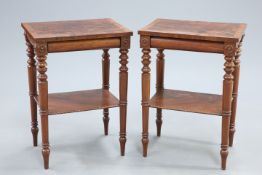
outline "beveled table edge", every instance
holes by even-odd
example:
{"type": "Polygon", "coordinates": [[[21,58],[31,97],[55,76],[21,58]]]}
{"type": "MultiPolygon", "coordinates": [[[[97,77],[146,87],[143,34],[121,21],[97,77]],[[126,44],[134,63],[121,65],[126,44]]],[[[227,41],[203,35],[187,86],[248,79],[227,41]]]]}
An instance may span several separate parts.
{"type": "Polygon", "coordinates": [[[27,35],[28,35],[36,42],[48,42],[67,41],[78,40],[93,39],[112,38],[128,36],[133,36],[133,31],[132,31],[114,20],[111,18],[99,18],[97,19],[88,19],[72,20],[68,20],[50,21],[32,22],[21,22],[21,27],[23,28],[27,35]],[[122,32],[118,32],[113,34],[107,33],[103,34],[99,34],[85,35],[71,37],[71,36],[61,37],[57,37],[47,38],[49,37],[38,38],[34,37],[28,30],[27,26],[30,28],[28,25],[28,24],[33,23],[39,23],[56,22],[60,22],[73,21],[77,21],[96,20],[101,20],[103,19],[108,20],[113,22],[119,27],[120,27],[126,31],[122,32]],[[112,36],[113,35],[115,36],[112,36]]]}
{"type": "Polygon", "coordinates": [[[239,42],[241,39],[244,34],[245,36],[245,31],[247,27],[247,24],[245,23],[239,23],[221,22],[217,22],[201,21],[195,20],[197,21],[189,20],[181,20],[162,18],[157,18],[150,23],[145,26],[139,30],[138,31],[137,33],[140,35],[150,36],[159,37],[173,38],[189,40],[202,40],[207,41],[224,42],[231,41],[235,42],[239,42]],[[234,37],[221,37],[203,36],[199,35],[181,34],[172,34],[163,32],[159,32],[148,30],[146,29],[151,26],[159,20],[172,20],[188,22],[199,22],[203,23],[204,22],[217,24],[221,23],[222,24],[236,24],[241,26],[241,31],[243,32],[237,33],[236,33],[234,37]]]}

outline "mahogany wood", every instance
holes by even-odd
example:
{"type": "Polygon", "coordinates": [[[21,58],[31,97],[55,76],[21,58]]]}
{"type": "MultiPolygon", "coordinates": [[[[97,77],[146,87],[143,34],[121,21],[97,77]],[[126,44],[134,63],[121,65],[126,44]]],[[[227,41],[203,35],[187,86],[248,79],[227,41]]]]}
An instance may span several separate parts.
{"type": "Polygon", "coordinates": [[[125,45],[124,48],[120,48],[120,60],[119,62],[121,65],[119,69],[119,78],[120,76],[119,85],[119,93],[120,97],[119,101],[120,109],[120,135],[119,140],[121,148],[121,155],[124,156],[125,152],[126,134],[126,124],[127,106],[127,97],[128,79],[128,66],[127,68],[128,59],[127,52],[128,54],[128,49],[125,48],[125,45]]]}
{"type": "MultiPolygon", "coordinates": [[[[102,63],[102,79],[103,83],[102,85],[104,90],[109,90],[109,85],[110,65],[110,61],[109,56],[110,58],[109,52],[108,54],[109,49],[103,49],[103,53],[102,58],[103,56],[102,63]]],[[[103,108],[103,112],[104,118],[103,116],[104,130],[104,134],[107,135],[108,135],[108,131],[109,115],[109,110],[110,109],[106,108],[104,110],[103,108]]]]}
{"type": "Polygon", "coordinates": [[[219,53],[223,53],[224,51],[224,44],[221,42],[200,41],[188,40],[177,39],[161,38],[156,38],[152,37],[151,40],[151,47],[154,48],[160,48],[169,49],[180,50],[191,51],[204,52],[219,53]]]}
{"type": "Polygon", "coordinates": [[[126,138],[126,122],[127,88],[128,75],[127,70],[128,57],[127,54],[130,47],[130,38],[133,32],[111,19],[96,19],[92,20],[65,21],[47,22],[21,23],[25,32],[28,57],[29,92],[30,96],[33,140],[36,147],[37,143],[37,127],[36,104],[40,106],[40,110],[42,133],[42,153],[44,161],[44,168],[49,169],[49,156],[50,154],[48,128],[48,115],[59,114],[99,109],[103,109],[104,134],[108,135],[109,108],[114,107],[120,107],[120,137],[121,155],[124,155],[126,138]],[[57,52],[77,51],[82,50],[90,50],[103,49],[102,70],[102,89],[97,89],[91,90],[48,94],[47,69],[47,65],[46,61],[48,53],[57,52]],[[120,64],[121,64],[119,76],[119,100],[109,92],[109,70],[110,64],[108,50],[111,48],[120,48],[120,64]],[[36,72],[33,49],[37,56],[38,86],[38,96],[36,89],[36,72]]]}
{"type": "Polygon", "coordinates": [[[148,123],[149,107],[157,108],[157,135],[160,136],[162,120],[162,109],[168,109],[181,111],[201,113],[205,114],[222,116],[222,120],[221,155],[221,168],[226,170],[226,161],[228,153],[228,145],[233,145],[233,138],[235,130],[235,122],[236,112],[240,62],[239,59],[242,40],[245,32],[246,24],[238,23],[221,23],[194,21],[189,21],[165,19],[157,19],[139,31],[140,37],[140,46],[143,52],[142,61],[143,65],[142,72],[142,105],[143,131],[142,135],[143,151],[143,156],[147,156],[148,141],[148,123]],[[223,84],[223,91],[222,95],[208,94],[164,89],[163,84],[164,75],[163,77],[164,67],[163,68],[162,50],[164,49],[169,49],[190,51],[215,53],[224,54],[226,62],[225,61],[224,68],[225,72],[223,84]],[[149,53],[151,48],[157,48],[159,53],[157,59],[157,86],[155,95],[150,100],[150,70],[149,66],[150,62],[150,57],[149,53]]]}
{"type": "Polygon", "coordinates": [[[87,40],[73,41],[55,42],[50,42],[48,45],[48,52],[50,53],[55,52],[59,52],[76,51],[87,50],[105,48],[119,48],[120,46],[120,39],[118,38],[110,38],[106,39],[97,39],[87,40]]]}
{"type": "Polygon", "coordinates": [[[233,89],[232,98],[233,96],[232,105],[232,112],[230,120],[230,124],[229,139],[229,146],[233,146],[233,141],[235,130],[235,125],[236,111],[237,105],[238,87],[239,81],[240,65],[240,61],[241,49],[243,38],[245,36],[243,36],[237,48],[237,49],[234,61],[234,69],[233,74],[234,80],[233,89]]]}
{"type": "MultiPolygon", "coordinates": [[[[163,49],[158,49],[158,51],[156,63],[156,92],[163,90],[164,86],[164,62],[165,64],[163,49]]],[[[162,110],[161,108],[157,108],[156,120],[157,132],[157,136],[160,137],[161,133],[162,119],[162,110]]]]}
{"type": "Polygon", "coordinates": [[[244,33],[246,26],[246,24],[240,23],[223,23],[215,22],[193,21],[183,20],[163,19],[157,19],[137,32],[141,35],[149,35],[147,36],[170,38],[194,40],[201,40],[221,42],[230,41],[235,42],[239,42],[241,38],[244,33]]]}
{"type": "Polygon", "coordinates": [[[131,31],[118,23],[112,19],[108,18],[103,19],[96,19],[82,20],[62,21],[42,22],[22,23],[22,26],[26,32],[31,36],[33,40],[38,41],[43,41],[47,42],[60,41],[79,40],[94,39],[102,38],[103,39],[107,38],[127,36],[127,37],[132,35],[132,31],[131,31]]]}
{"type": "Polygon", "coordinates": [[[37,61],[38,61],[37,65],[38,75],[38,82],[39,100],[40,114],[41,118],[42,136],[42,153],[44,161],[44,168],[47,169],[49,168],[49,159],[50,151],[49,144],[48,125],[48,84],[46,70],[47,72],[47,65],[46,61],[47,57],[47,44],[45,43],[39,43],[36,48],[35,50],[37,57],[37,61]]]}
{"type": "Polygon", "coordinates": [[[143,52],[142,61],[143,66],[142,71],[142,123],[143,127],[142,134],[143,154],[144,157],[148,156],[147,155],[147,150],[149,141],[148,136],[148,129],[149,111],[149,107],[150,89],[150,69],[149,64],[151,63],[150,58],[151,58],[150,53],[150,49],[143,49],[142,52],[143,52]]]}
{"type": "Polygon", "coordinates": [[[167,109],[180,111],[206,114],[215,115],[221,115],[222,113],[222,97],[221,95],[209,94],[193,92],[182,91],[176,90],[165,89],[160,91],[159,91],[150,99],[149,103],[150,107],[162,109],[167,109]]]}
{"type": "Polygon", "coordinates": [[[229,129],[231,113],[232,96],[233,86],[233,74],[232,74],[234,70],[234,62],[233,62],[236,50],[236,43],[225,43],[225,59],[224,70],[225,72],[223,84],[223,88],[222,109],[222,135],[221,150],[220,152],[222,161],[221,164],[222,169],[226,169],[226,162],[228,154],[229,134],[229,129]]]}
{"type": "MultiPolygon", "coordinates": [[[[48,95],[48,114],[51,115],[63,114],[68,113],[86,111],[93,110],[110,108],[119,106],[119,102],[117,98],[112,94],[111,94],[109,90],[99,89],[95,89],[91,90],[77,91],[70,92],[56,93],[52,93],[48,95]]],[[[38,96],[34,98],[39,104],[39,96],[38,96]]]]}
{"type": "Polygon", "coordinates": [[[36,77],[36,65],[34,49],[32,45],[29,41],[27,36],[25,32],[25,38],[27,47],[27,51],[28,61],[27,60],[28,66],[28,71],[29,89],[30,102],[31,112],[31,130],[33,137],[33,146],[37,146],[37,139],[39,128],[38,130],[37,112],[37,105],[33,97],[37,95],[37,87],[36,82],[37,84],[36,77]]]}

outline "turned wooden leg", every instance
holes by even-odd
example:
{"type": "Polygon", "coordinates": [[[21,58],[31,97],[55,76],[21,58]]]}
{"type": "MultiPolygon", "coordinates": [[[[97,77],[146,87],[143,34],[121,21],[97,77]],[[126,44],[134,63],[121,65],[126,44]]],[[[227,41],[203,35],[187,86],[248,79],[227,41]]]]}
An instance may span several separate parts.
{"type": "Polygon", "coordinates": [[[120,99],[119,103],[120,107],[120,138],[119,138],[121,150],[121,155],[124,156],[125,152],[126,134],[126,124],[127,106],[127,97],[128,79],[128,67],[126,66],[128,62],[128,57],[127,52],[128,54],[128,49],[120,49],[120,60],[119,62],[121,65],[119,69],[119,79],[120,77],[119,84],[119,93],[120,99]]]}
{"type": "Polygon", "coordinates": [[[150,60],[150,49],[142,49],[143,54],[142,59],[143,68],[142,69],[142,123],[143,127],[142,134],[143,154],[144,157],[148,156],[147,155],[147,150],[149,141],[148,136],[148,131],[149,113],[149,107],[150,89],[150,69],[149,65],[151,61],[150,60]]]}
{"type": "Polygon", "coordinates": [[[226,43],[224,48],[225,60],[224,68],[225,72],[223,84],[223,92],[222,111],[222,133],[221,152],[220,150],[221,158],[221,167],[224,171],[226,168],[226,162],[228,154],[229,134],[229,130],[231,111],[232,94],[233,86],[233,77],[232,73],[234,69],[234,64],[233,62],[235,54],[236,48],[236,44],[234,43],[226,43]]]}
{"type": "MultiPolygon", "coordinates": [[[[103,53],[102,58],[103,56],[102,63],[102,71],[103,89],[108,90],[109,88],[109,83],[110,67],[110,61],[109,56],[110,58],[109,52],[108,54],[109,49],[103,49],[103,53]]],[[[109,118],[110,120],[109,115],[109,109],[107,108],[105,109],[103,109],[103,116],[104,130],[104,134],[107,135],[108,135],[108,130],[109,118]]]]}
{"type": "Polygon", "coordinates": [[[38,43],[36,47],[37,61],[38,59],[37,69],[39,73],[38,76],[38,84],[39,98],[38,96],[39,102],[41,119],[42,137],[42,154],[44,161],[44,168],[47,169],[49,168],[49,154],[50,156],[48,129],[48,86],[47,77],[46,73],[47,69],[46,57],[47,53],[47,45],[44,43],[38,43]]]}
{"type": "Polygon", "coordinates": [[[161,132],[162,120],[162,109],[158,108],[155,110],[157,111],[156,114],[156,120],[157,132],[157,136],[160,137],[161,136],[161,132]]]}
{"type": "Polygon", "coordinates": [[[29,41],[25,32],[25,38],[27,47],[27,51],[28,61],[27,60],[28,66],[28,71],[29,89],[30,102],[31,114],[31,130],[33,137],[33,146],[37,146],[37,139],[39,128],[38,130],[37,112],[37,104],[34,98],[37,94],[36,77],[36,66],[35,64],[36,62],[34,58],[35,57],[34,50],[33,46],[32,45],[29,41]]]}
{"type": "MultiPolygon", "coordinates": [[[[163,90],[164,88],[164,61],[165,63],[163,49],[158,49],[158,51],[156,63],[156,90],[157,92],[163,90]]],[[[156,116],[157,135],[158,136],[160,137],[161,133],[162,119],[162,109],[159,108],[155,111],[157,111],[156,116]]]]}
{"type": "Polygon", "coordinates": [[[241,54],[241,49],[243,38],[243,36],[237,48],[236,55],[234,61],[235,66],[234,67],[233,75],[234,77],[233,90],[232,97],[233,95],[232,106],[232,112],[230,122],[229,140],[229,146],[231,146],[233,145],[233,141],[235,130],[235,122],[237,106],[238,87],[239,83],[240,64],[240,60],[239,58],[241,54]]]}
{"type": "Polygon", "coordinates": [[[107,108],[105,109],[103,109],[103,114],[104,118],[103,116],[104,130],[104,135],[108,135],[108,130],[109,118],[110,120],[109,115],[109,109],[107,108]]]}

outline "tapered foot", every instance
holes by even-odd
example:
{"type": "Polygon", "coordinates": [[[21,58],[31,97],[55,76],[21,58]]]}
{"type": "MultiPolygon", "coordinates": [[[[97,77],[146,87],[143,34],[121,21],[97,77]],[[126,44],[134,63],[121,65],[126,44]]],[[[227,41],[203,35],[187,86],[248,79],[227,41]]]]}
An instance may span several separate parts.
{"type": "Polygon", "coordinates": [[[227,151],[228,147],[227,146],[223,146],[222,144],[220,153],[221,155],[221,169],[224,170],[226,169],[226,164],[228,153],[228,149],[227,151]]]}
{"type": "Polygon", "coordinates": [[[38,139],[38,134],[39,130],[38,127],[32,127],[31,130],[33,138],[33,146],[35,146],[35,148],[38,144],[38,140],[37,137],[38,139]]]}
{"type": "Polygon", "coordinates": [[[162,120],[162,109],[157,109],[157,115],[156,122],[157,132],[157,136],[160,137],[161,136],[161,132],[162,120]]]}
{"type": "Polygon", "coordinates": [[[233,146],[233,142],[235,131],[235,129],[231,129],[233,130],[230,130],[229,135],[229,146],[232,147],[233,146]]]}
{"type": "Polygon", "coordinates": [[[43,145],[42,152],[43,159],[44,161],[44,167],[45,169],[49,169],[49,158],[50,152],[49,145],[43,145]]]}
{"type": "Polygon", "coordinates": [[[121,156],[124,156],[125,154],[125,150],[126,138],[125,134],[123,135],[120,134],[119,143],[120,141],[120,148],[121,156]]]}
{"type": "Polygon", "coordinates": [[[146,157],[147,157],[148,143],[149,143],[148,134],[143,134],[142,140],[143,148],[143,156],[146,157]]]}
{"type": "Polygon", "coordinates": [[[104,135],[108,135],[108,131],[109,117],[109,110],[108,109],[104,109],[104,113],[103,111],[104,115],[103,119],[104,127],[104,135]]]}
{"type": "Polygon", "coordinates": [[[38,125],[37,118],[37,104],[34,98],[37,94],[37,89],[36,82],[37,84],[36,75],[36,65],[34,48],[32,44],[29,42],[26,32],[25,35],[26,43],[27,47],[27,51],[28,61],[27,60],[28,66],[28,71],[29,89],[30,102],[31,118],[31,130],[33,137],[33,146],[37,146],[38,125]]]}

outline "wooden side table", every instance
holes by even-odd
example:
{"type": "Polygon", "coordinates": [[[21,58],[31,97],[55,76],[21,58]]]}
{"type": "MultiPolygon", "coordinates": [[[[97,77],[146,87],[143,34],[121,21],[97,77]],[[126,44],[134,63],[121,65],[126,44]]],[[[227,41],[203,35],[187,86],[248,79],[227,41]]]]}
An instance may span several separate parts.
{"type": "Polygon", "coordinates": [[[48,116],[50,115],[84,111],[99,109],[103,109],[104,133],[108,135],[109,108],[116,107],[120,107],[120,137],[121,155],[123,156],[125,151],[126,135],[126,121],[127,99],[128,70],[127,66],[128,60],[127,52],[130,47],[130,37],[133,33],[128,29],[122,26],[111,19],[98,19],[94,20],[65,21],[47,22],[21,23],[25,32],[25,36],[27,48],[28,63],[29,90],[31,109],[32,126],[31,130],[33,135],[33,145],[37,146],[38,123],[37,122],[37,103],[40,108],[42,134],[42,153],[44,161],[44,168],[49,169],[49,153],[50,155],[48,128],[48,116]],[[47,70],[47,65],[46,61],[48,53],[87,50],[93,50],[95,49],[103,49],[102,67],[103,83],[101,89],[90,90],[61,93],[48,93],[47,70]],[[120,65],[119,72],[119,101],[109,90],[109,71],[110,63],[108,50],[111,48],[120,48],[120,65]],[[36,76],[36,69],[38,72],[38,76],[36,76]],[[37,90],[37,83],[38,85],[38,93],[37,90]]]}
{"type": "Polygon", "coordinates": [[[199,113],[222,116],[222,140],[221,147],[222,169],[226,169],[226,161],[228,153],[228,145],[232,146],[235,129],[235,123],[239,77],[240,59],[240,50],[246,26],[245,24],[204,22],[196,21],[187,21],[163,19],[157,19],[139,31],[140,37],[140,46],[143,52],[142,61],[143,65],[142,72],[142,106],[143,128],[142,138],[143,148],[143,156],[147,157],[148,139],[148,129],[149,107],[156,108],[157,112],[156,116],[157,134],[160,137],[162,120],[162,109],[168,109],[182,111],[199,113]],[[180,50],[224,54],[225,58],[224,70],[225,72],[223,84],[223,91],[222,95],[207,94],[174,90],[164,89],[164,57],[163,50],[165,49],[180,50]],[[150,48],[158,48],[157,60],[156,91],[154,96],[150,99],[150,48]]]}

